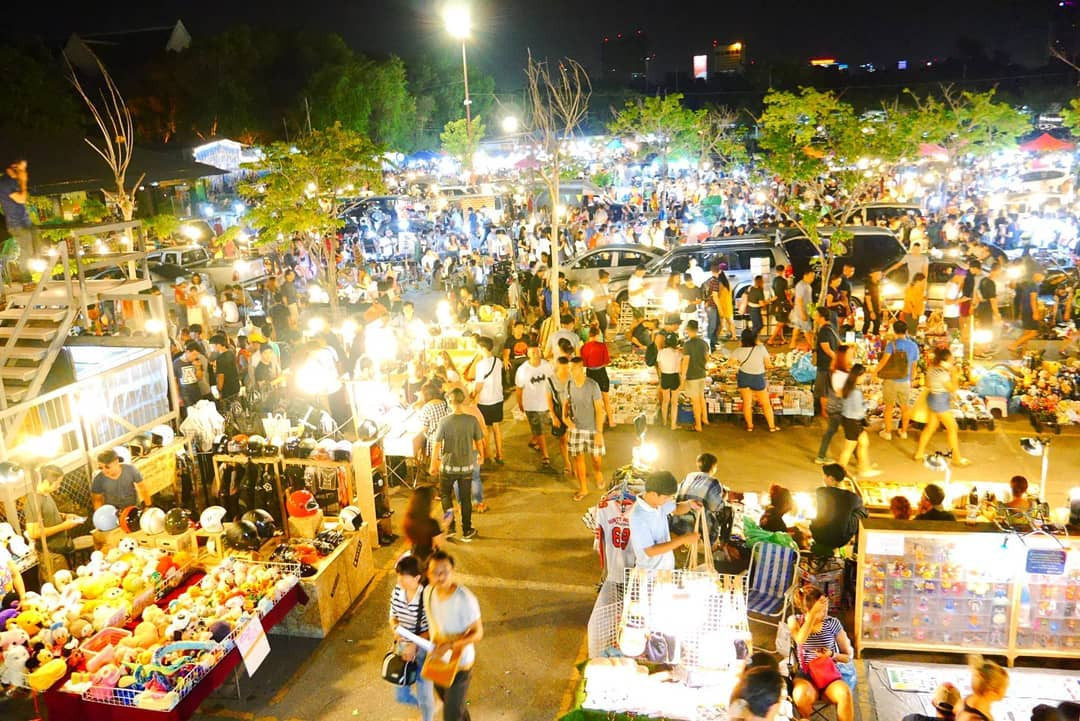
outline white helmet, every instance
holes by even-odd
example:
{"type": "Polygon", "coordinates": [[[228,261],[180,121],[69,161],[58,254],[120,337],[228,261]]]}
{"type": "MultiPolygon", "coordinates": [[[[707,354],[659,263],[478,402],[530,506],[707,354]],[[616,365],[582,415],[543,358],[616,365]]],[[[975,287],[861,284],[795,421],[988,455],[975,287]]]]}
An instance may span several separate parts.
{"type": "Polygon", "coordinates": [[[121,445],[113,448],[121,463],[126,464],[131,464],[131,451],[125,446],[121,445]]]}
{"type": "Polygon", "coordinates": [[[140,528],[149,535],[157,535],[164,532],[165,522],[165,513],[162,509],[155,507],[148,507],[143,513],[140,519],[140,528]]]}
{"type": "Polygon", "coordinates": [[[360,510],[357,506],[352,505],[344,507],[339,515],[339,522],[345,531],[353,531],[358,530],[362,524],[362,515],[360,510]]]}
{"type": "Polygon", "coordinates": [[[0,542],[16,536],[15,532],[11,524],[7,522],[0,522],[0,542]]]}
{"type": "Polygon", "coordinates": [[[201,514],[199,521],[203,530],[210,532],[223,532],[223,519],[227,512],[222,506],[208,506],[201,514]]]}
{"type": "Polygon", "coordinates": [[[20,557],[27,555],[31,550],[29,545],[24,537],[20,535],[14,535],[8,542],[9,549],[13,556],[20,557]]]}
{"type": "Polygon", "coordinates": [[[166,446],[173,442],[175,438],[175,433],[171,427],[163,424],[163,425],[156,426],[150,430],[153,439],[159,446],[166,446]]]}

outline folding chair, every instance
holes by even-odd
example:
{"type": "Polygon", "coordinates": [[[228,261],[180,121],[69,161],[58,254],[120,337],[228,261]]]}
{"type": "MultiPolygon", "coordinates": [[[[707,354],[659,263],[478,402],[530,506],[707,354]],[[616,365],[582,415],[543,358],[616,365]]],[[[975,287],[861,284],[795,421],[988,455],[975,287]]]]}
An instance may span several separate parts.
{"type": "MultiPolygon", "coordinates": [[[[747,574],[749,581],[747,585],[746,604],[750,620],[778,628],[786,619],[787,611],[796,582],[796,571],[798,560],[798,550],[776,544],[764,542],[759,542],[753,546],[747,574]]],[[[770,651],[774,649],[759,649],[770,651]]]]}

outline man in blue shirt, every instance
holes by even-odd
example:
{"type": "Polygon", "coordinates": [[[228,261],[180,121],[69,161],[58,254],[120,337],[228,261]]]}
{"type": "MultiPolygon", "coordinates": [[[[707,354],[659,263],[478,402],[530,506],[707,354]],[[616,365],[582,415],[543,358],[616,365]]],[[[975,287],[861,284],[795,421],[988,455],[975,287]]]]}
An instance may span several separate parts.
{"type": "Polygon", "coordinates": [[[894,353],[901,352],[906,354],[908,367],[906,377],[883,380],[884,426],[879,435],[886,440],[892,440],[893,409],[899,404],[901,418],[898,436],[902,439],[907,439],[907,432],[911,414],[910,398],[912,370],[920,358],[919,345],[907,337],[908,328],[906,322],[899,320],[893,323],[895,339],[885,344],[881,358],[873,373],[880,373],[894,353]]]}
{"type": "Polygon", "coordinates": [[[658,570],[675,568],[674,549],[688,545],[697,538],[697,533],[688,533],[671,538],[668,520],[668,515],[686,513],[701,507],[700,501],[692,501],[676,504],[674,498],[678,490],[678,482],[670,472],[659,471],[649,474],[646,480],[645,492],[639,495],[630,514],[630,543],[634,553],[637,567],[658,570]]]}
{"type": "Polygon", "coordinates": [[[6,227],[19,245],[18,267],[25,273],[28,261],[32,258],[35,252],[32,222],[27,207],[29,197],[28,188],[27,160],[19,158],[10,163],[0,177],[0,210],[3,214],[6,227]]]}

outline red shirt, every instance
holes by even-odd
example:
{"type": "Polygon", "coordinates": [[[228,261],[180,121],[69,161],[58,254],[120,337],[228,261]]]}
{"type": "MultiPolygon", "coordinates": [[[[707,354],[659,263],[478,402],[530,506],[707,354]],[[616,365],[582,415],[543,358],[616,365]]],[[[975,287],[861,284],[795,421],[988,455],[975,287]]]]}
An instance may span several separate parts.
{"type": "Polygon", "coordinates": [[[581,347],[580,354],[586,368],[596,368],[603,367],[609,364],[610,360],[610,356],[609,351],[605,343],[598,341],[588,341],[581,347]]]}

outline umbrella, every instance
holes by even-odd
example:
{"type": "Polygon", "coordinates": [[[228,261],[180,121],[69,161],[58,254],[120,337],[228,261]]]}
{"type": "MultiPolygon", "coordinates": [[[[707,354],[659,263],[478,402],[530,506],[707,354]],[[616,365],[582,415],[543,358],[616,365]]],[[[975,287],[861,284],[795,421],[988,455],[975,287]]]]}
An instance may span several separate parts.
{"type": "Polygon", "coordinates": [[[922,157],[947,157],[948,154],[946,149],[940,145],[931,143],[920,143],[919,148],[919,155],[922,157]]]}
{"type": "Polygon", "coordinates": [[[1060,152],[1073,149],[1074,145],[1067,141],[1060,140],[1056,138],[1048,133],[1043,133],[1038,137],[1019,146],[1021,150],[1028,152],[1042,153],[1045,152],[1060,152]]]}
{"type": "Polygon", "coordinates": [[[406,162],[427,162],[438,159],[440,155],[438,152],[430,150],[420,150],[406,157],[406,162]]]}

